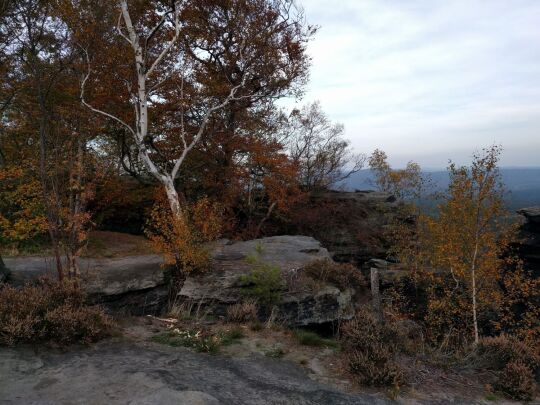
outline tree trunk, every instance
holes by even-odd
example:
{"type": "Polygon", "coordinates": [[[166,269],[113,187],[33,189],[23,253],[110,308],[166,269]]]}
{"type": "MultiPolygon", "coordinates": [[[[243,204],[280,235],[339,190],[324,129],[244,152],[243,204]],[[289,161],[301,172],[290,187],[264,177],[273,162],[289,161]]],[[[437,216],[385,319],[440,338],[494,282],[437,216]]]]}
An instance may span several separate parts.
{"type": "Polygon", "coordinates": [[[381,323],[383,322],[383,314],[379,286],[379,271],[375,268],[371,268],[371,284],[372,304],[374,312],[378,322],[381,323]]]}
{"type": "Polygon", "coordinates": [[[58,277],[58,281],[62,281],[64,277],[58,237],[59,229],[58,217],[52,202],[52,197],[49,188],[46,161],[47,157],[46,150],[46,132],[48,124],[48,112],[41,84],[38,88],[38,100],[40,108],[41,117],[39,127],[40,171],[40,175],[43,201],[46,211],[48,230],[55,258],[58,277]]]}
{"type": "Polygon", "coordinates": [[[86,202],[85,191],[83,181],[84,159],[85,155],[82,141],[79,130],[79,135],[77,139],[76,160],[74,165],[70,171],[70,229],[68,241],[68,246],[66,246],[66,251],[68,271],[68,275],[70,279],[77,279],[79,275],[78,259],[84,246],[87,237],[86,220],[83,214],[86,208],[86,202]]]}
{"type": "Polygon", "coordinates": [[[475,248],[473,255],[472,263],[471,268],[471,275],[472,297],[472,310],[473,316],[474,338],[474,343],[477,344],[479,343],[479,336],[477,316],[477,304],[476,297],[477,293],[476,282],[476,264],[478,253],[478,232],[477,232],[475,248]]]}
{"type": "Polygon", "coordinates": [[[163,183],[164,187],[168,200],[173,218],[177,220],[179,219],[183,219],[183,213],[181,207],[178,193],[174,185],[174,181],[172,179],[168,179],[163,183]]]}
{"type": "Polygon", "coordinates": [[[0,253],[0,272],[6,268],[1,255],[0,253]]]}
{"type": "Polygon", "coordinates": [[[474,340],[475,344],[479,344],[479,333],[478,328],[477,313],[476,292],[476,283],[475,272],[473,269],[472,276],[472,299],[473,313],[474,335],[474,340]]]}

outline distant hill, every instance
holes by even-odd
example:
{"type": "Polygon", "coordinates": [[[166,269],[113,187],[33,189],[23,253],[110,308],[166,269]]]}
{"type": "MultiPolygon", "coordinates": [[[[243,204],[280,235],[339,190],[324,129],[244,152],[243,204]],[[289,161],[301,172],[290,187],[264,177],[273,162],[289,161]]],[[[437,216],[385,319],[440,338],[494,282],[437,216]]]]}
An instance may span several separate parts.
{"type": "MultiPolygon", "coordinates": [[[[540,205],[540,168],[503,168],[501,171],[504,183],[506,188],[509,192],[507,199],[508,206],[512,210],[535,205],[540,205]]],[[[351,177],[344,182],[343,188],[347,190],[372,190],[376,189],[373,176],[370,170],[363,170],[351,176],[351,177]]],[[[443,190],[447,188],[449,181],[448,172],[442,171],[426,171],[425,174],[431,178],[437,190],[443,190]]]]}

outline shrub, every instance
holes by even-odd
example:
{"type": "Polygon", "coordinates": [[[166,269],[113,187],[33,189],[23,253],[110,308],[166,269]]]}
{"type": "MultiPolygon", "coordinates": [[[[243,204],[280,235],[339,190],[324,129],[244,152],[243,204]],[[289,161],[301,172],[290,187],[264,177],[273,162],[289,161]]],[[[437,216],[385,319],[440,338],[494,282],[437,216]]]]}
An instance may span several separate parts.
{"type": "Polygon", "coordinates": [[[349,371],[354,374],[360,384],[372,386],[391,386],[398,387],[404,380],[403,374],[395,359],[400,349],[399,334],[391,327],[378,323],[373,314],[365,310],[359,310],[353,320],[344,323],[341,328],[341,340],[346,354],[349,371]]]}
{"type": "Polygon", "coordinates": [[[221,210],[218,204],[210,202],[208,199],[204,198],[193,204],[183,208],[184,215],[179,218],[174,218],[163,195],[159,195],[156,203],[150,214],[145,233],[152,243],[156,251],[164,255],[165,265],[175,265],[177,270],[182,276],[195,272],[203,272],[209,269],[210,263],[210,256],[204,244],[218,238],[221,232],[222,225],[221,210]]]}
{"type": "Polygon", "coordinates": [[[533,371],[525,364],[520,361],[511,361],[506,365],[495,386],[495,388],[506,394],[513,399],[517,400],[528,401],[534,398],[537,388],[533,371]]]}
{"type": "Polygon", "coordinates": [[[359,383],[370,386],[397,386],[401,385],[403,378],[403,374],[400,368],[395,362],[392,352],[383,344],[377,344],[369,348],[355,349],[347,353],[349,369],[356,376],[359,383]]]}
{"type": "Polygon", "coordinates": [[[357,292],[359,292],[366,288],[367,284],[365,278],[359,270],[353,265],[346,263],[336,263],[331,260],[325,259],[321,259],[313,262],[304,267],[304,271],[306,275],[317,281],[326,282],[334,285],[342,290],[352,288],[357,292]]]}
{"type": "Polygon", "coordinates": [[[364,345],[367,347],[374,346],[382,342],[390,348],[397,353],[400,349],[400,335],[396,329],[389,325],[380,323],[376,320],[375,316],[367,309],[359,309],[353,319],[342,324],[340,332],[346,347],[357,348],[364,345]]]}
{"type": "Polygon", "coordinates": [[[540,376],[540,356],[537,349],[532,348],[520,340],[515,337],[504,334],[496,337],[488,337],[481,339],[472,358],[477,368],[482,368],[497,371],[498,377],[494,387],[512,398],[518,400],[527,400],[532,399],[537,388],[534,380],[540,376]]]}
{"type": "Polygon", "coordinates": [[[242,323],[252,321],[256,321],[258,318],[258,312],[257,303],[253,300],[248,300],[243,302],[237,303],[227,308],[227,318],[229,322],[242,323]]]}
{"type": "Polygon", "coordinates": [[[257,262],[253,270],[248,274],[241,277],[240,281],[242,284],[242,292],[245,296],[254,300],[259,304],[268,309],[280,301],[283,281],[280,268],[269,264],[257,262]]]}
{"type": "Polygon", "coordinates": [[[509,362],[517,362],[525,365],[534,373],[540,373],[540,355],[535,350],[516,338],[505,334],[495,337],[488,337],[481,339],[476,349],[476,357],[477,365],[485,368],[497,371],[503,370],[509,362]]]}
{"type": "Polygon", "coordinates": [[[0,289],[0,344],[9,346],[25,343],[53,343],[65,345],[73,343],[79,343],[88,344],[110,335],[113,323],[111,319],[98,307],[88,307],[84,305],[85,296],[77,285],[71,282],[55,282],[43,279],[34,285],[29,284],[20,289],[6,286],[0,289]]]}

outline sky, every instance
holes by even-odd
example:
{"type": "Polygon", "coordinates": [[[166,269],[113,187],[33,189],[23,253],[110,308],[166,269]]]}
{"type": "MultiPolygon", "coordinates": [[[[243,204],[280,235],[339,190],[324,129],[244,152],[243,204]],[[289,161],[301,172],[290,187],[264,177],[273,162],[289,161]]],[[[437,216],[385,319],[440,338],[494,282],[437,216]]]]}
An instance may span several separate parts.
{"type": "Polygon", "coordinates": [[[376,147],[386,151],[392,164],[398,167],[410,160],[418,161],[424,168],[443,168],[450,158],[459,164],[466,164],[474,151],[496,144],[504,146],[501,166],[540,166],[540,0],[299,0],[304,8],[308,22],[321,27],[307,49],[312,59],[311,79],[305,95],[298,105],[318,100],[331,120],[345,124],[347,137],[356,151],[370,154],[376,147]]]}

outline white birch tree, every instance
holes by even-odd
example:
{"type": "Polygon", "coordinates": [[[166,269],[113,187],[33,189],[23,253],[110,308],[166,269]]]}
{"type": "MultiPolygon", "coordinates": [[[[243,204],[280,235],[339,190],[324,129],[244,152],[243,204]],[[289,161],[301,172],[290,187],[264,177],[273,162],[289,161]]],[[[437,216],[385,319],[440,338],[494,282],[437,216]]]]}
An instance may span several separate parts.
{"type": "MultiPolygon", "coordinates": [[[[127,0],[118,0],[119,12],[116,29],[117,35],[131,48],[131,62],[135,69],[135,80],[126,79],[130,103],[133,107],[133,122],[94,105],[85,98],[92,74],[90,54],[85,50],[88,68],[81,85],[81,99],[83,104],[91,110],[120,124],[132,137],[137,148],[140,159],[150,174],[158,180],[165,190],[173,215],[178,218],[184,217],[175,184],[180,170],[190,152],[199,144],[211,119],[220,111],[234,102],[266,96],[264,85],[254,86],[253,81],[261,82],[255,59],[260,57],[260,36],[274,37],[280,33],[291,32],[290,28],[297,25],[296,34],[301,42],[306,34],[301,29],[301,17],[292,18],[294,6],[292,0],[251,0],[243,2],[246,10],[253,13],[256,7],[266,7],[268,19],[266,27],[259,24],[257,33],[250,15],[246,17],[245,29],[241,24],[234,24],[235,32],[223,34],[219,41],[227,44],[228,52],[233,49],[236,66],[234,81],[227,77],[222,86],[227,91],[218,96],[206,94],[197,103],[197,127],[186,130],[184,123],[184,111],[193,102],[184,97],[184,84],[189,83],[192,89],[205,86],[197,82],[195,66],[217,61],[218,57],[211,45],[200,40],[190,40],[189,22],[183,19],[182,14],[191,4],[187,1],[174,1],[168,9],[157,8],[149,11],[158,21],[151,27],[145,27],[144,21],[136,21],[127,0]],[[159,164],[155,151],[147,141],[157,135],[152,133],[152,123],[151,106],[159,101],[159,88],[172,80],[178,84],[180,96],[177,106],[181,122],[175,134],[176,156],[167,158],[167,165],[159,164]],[[249,80],[252,86],[245,86],[249,80]]],[[[284,48],[280,50],[283,63],[277,57],[281,71],[275,75],[287,76],[287,54],[286,43],[282,40],[274,46],[284,48]]],[[[209,23],[214,23],[219,27],[221,16],[211,16],[209,23]]],[[[286,40],[291,43],[296,39],[292,37],[286,40]]],[[[220,10],[216,4],[216,14],[220,10]]],[[[289,34],[281,34],[282,38],[289,34]]]]}
{"type": "Polygon", "coordinates": [[[173,215],[181,218],[182,212],[178,196],[174,183],[179,170],[187,155],[201,139],[209,120],[213,113],[223,108],[233,100],[238,99],[237,92],[245,82],[246,75],[242,76],[241,84],[233,87],[225,100],[211,107],[206,111],[201,124],[195,136],[188,140],[183,127],[178,135],[184,148],[181,153],[175,160],[172,170],[168,171],[159,168],[153,160],[151,151],[145,141],[148,136],[150,116],[148,107],[151,102],[152,90],[161,83],[151,84],[154,80],[155,72],[178,44],[182,24],[180,17],[182,2],[174,2],[171,9],[164,13],[163,18],[152,28],[147,36],[143,38],[133,24],[127,0],[119,0],[120,11],[117,29],[118,33],[131,47],[133,51],[133,59],[137,80],[135,89],[129,88],[135,113],[135,122],[131,125],[114,115],[92,106],[85,99],[84,95],[86,83],[91,74],[90,61],[87,52],[88,71],[82,82],[81,89],[81,97],[82,103],[93,111],[116,121],[130,132],[138,148],[140,158],[148,170],[164,187],[173,215]],[[155,59],[149,63],[149,55],[146,46],[141,43],[147,43],[166,23],[172,23],[173,31],[172,36],[155,59]],[[172,13],[172,19],[168,18],[172,13]]]}

